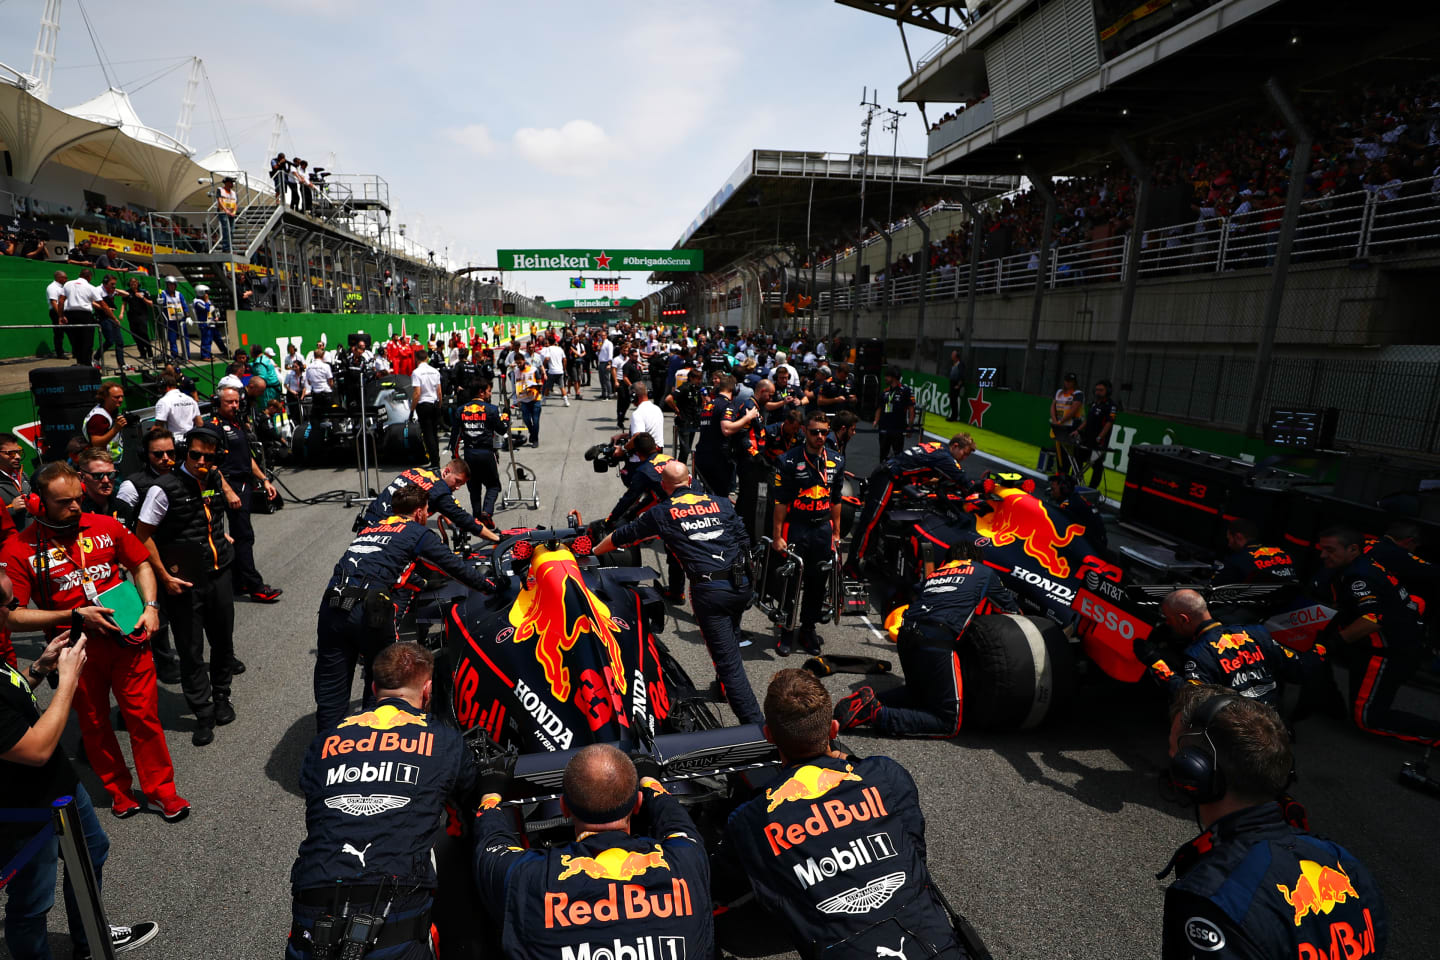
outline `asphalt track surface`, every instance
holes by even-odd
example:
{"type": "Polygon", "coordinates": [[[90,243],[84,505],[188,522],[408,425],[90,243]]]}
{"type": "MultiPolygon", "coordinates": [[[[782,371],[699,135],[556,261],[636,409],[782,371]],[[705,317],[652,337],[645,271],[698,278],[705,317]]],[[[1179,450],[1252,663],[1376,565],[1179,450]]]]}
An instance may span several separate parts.
{"type": "MultiPolygon", "coordinates": [[[[917,781],[926,817],[929,867],[953,904],[973,922],[997,959],[1156,958],[1165,883],[1154,879],[1176,847],[1198,833],[1190,813],[1161,799],[1156,778],[1165,761],[1168,726],[1160,700],[1146,691],[1098,681],[1086,684],[1068,717],[1041,730],[1017,735],[964,734],[951,741],[887,741],[861,733],[846,736],[855,753],[886,753],[906,765],[917,781]]],[[[160,705],[182,793],[195,807],[189,819],[171,826],[154,811],[121,822],[98,810],[113,843],[104,879],[110,921],[158,920],[161,936],[130,956],[188,960],[272,960],[282,955],[289,926],[289,870],[305,828],[296,771],[313,732],[311,680],[315,654],[315,612],[333,564],[350,540],[353,508],[289,504],[276,515],[255,517],[258,568],[286,593],[277,605],[237,604],[236,648],[249,667],[233,688],[238,719],[203,749],[189,744],[193,723],[177,686],[161,686],[160,705]]],[[[1369,866],[1383,888],[1391,916],[1390,958],[1433,957],[1440,938],[1437,799],[1398,786],[1396,771],[1417,749],[1360,734],[1339,720],[1311,718],[1298,728],[1296,795],[1308,806],[1313,829],[1345,844],[1369,866]]],[[[614,474],[598,476],[580,454],[615,430],[614,406],[587,387],[584,402],[546,402],[539,446],[519,457],[540,475],[541,510],[512,509],[496,517],[504,526],[563,525],[567,511],[578,508],[586,520],[605,514],[621,492],[614,474]]],[[[702,688],[714,676],[688,609],[667,622],[662,638],[702,688]]],[[[857,618],[821,630],[829,651],[894,658],[894,651],[857,618]]],[[[354,466],[332,470],[282,471],[282,478],[299,497],[358,485],[354,466]]],[[[745,650],[748,674],[761,699],[767,678],[781,665],[800,666],[802,655],[783,660],[758,641],[745,650]]],[[[874,464],[875,437],[863,433],[851,443],[852,469],[863,476],[874,464]]],[[[70,957],[63,907],[49,918],[57,960],[70,957]]],[[[1406,690],[1410,708],[1440,715],[1440,697],[1406,690]]],[[[824,681],[837,698],[864,681],[859,676],[833,676],[824,681]]],[[[18,636],[16,646],[26,662],[39,650],[33,637],[18,636]]],[[[770,627],[753,609],[745,628],[766,637],[770,627]]],[[[108,802],[93,775],[81,764],[96,804],[108,802]]],[[[73,757],[79,742],[73,720],[63,744],[73,757]]],[[[648,563],[663,572],[663,560],[650,553],[648,563]]]]}

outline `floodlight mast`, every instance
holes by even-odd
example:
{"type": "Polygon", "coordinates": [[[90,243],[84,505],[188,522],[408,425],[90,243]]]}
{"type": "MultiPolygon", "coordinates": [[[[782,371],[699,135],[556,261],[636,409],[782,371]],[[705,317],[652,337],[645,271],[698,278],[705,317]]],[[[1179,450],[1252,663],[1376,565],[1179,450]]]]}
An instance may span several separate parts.
{"type": "Polygon", "coordinates": [[[56,57],[62,0],[46,0],[32,60],[31,73],[36,82],[30,92],[39,100],[48,102],[56,57]]]}

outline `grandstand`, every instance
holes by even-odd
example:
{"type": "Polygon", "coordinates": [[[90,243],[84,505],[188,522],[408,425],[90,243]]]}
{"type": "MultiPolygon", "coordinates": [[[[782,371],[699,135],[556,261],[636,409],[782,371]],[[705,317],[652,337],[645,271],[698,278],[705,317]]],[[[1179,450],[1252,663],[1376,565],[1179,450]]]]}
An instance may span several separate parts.
{"type": "MultiPolygon", "coordinates": [[[[1338,439],[1351,448],[1440,458],[1440,351],[1426,321],[1423,298],[1440,267],[1438,22],[1407,17],[1365,19],[1362,43],[1353,5],[1240,0],[1142,5],[1094,0],[953,4],[838,1],[899,23],[910,58],[917,26],[937,43],[911,60],[897,98],[918,104],[930,133],[922,177],[1024,176],[1023,188],[985,200],[955,195],[882,232],[833,244],[812,261],[842,282],[807,286],[805,271],[771,268],[773,285],[701,276],[701,289],[725,288],[728,313],[781,329],[799,326],[884,338],[889,356],[921,376],[943,374],[951,348],[963,351],[967,368],[992,367],[1006,406],[1030,405],[1043,433],[1043,398],[1069,369],[1086,379],[1111,378],[1144,443],[1206,427],[1211,449],[1260,457],[1262,425],[1272,407],[1339,408],[1338,439]],[[814,296],[809,310],[793,313],[794,287],[814,296]]],[[[689,292],[671,288],[656,299],[679,303],[689,292]]]]}

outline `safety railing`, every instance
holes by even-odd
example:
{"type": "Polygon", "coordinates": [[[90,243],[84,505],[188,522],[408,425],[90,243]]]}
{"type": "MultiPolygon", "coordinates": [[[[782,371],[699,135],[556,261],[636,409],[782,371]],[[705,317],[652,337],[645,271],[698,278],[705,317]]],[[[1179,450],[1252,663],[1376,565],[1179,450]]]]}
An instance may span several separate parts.
{"type": "MultiPolygon", "coordinates": [[[[1296,263],[1358,259],[1373,255],[1394,254],[1440,247],[1440,177],[1422,179],[1305,201],[1297,220],[1292,258],[1296,263]]],[[[1276,205],[1144,231],[1139,238],[1138,272],[1142,279],[1267,267],[1274,260],[1284,206],[1276,205]]],[[[908,274],[889,281],[881,271],[867,284],[820,291],[816,298],[820,313],[883,306],[888,282],[892,282],[891,304],[964,298],[970,293],[970,263],[965,260],[930,269],[922,291],[918,268],[904,267],[908,274]]],[[[1043,268],[1048,289],[1121,280],[1133,233],[1053,246],[1043,268]]],[[[976,295],[1002,294],[1033,290],[1041,267],[1037,250],[982,260],[976,267],[976,295]]]]}

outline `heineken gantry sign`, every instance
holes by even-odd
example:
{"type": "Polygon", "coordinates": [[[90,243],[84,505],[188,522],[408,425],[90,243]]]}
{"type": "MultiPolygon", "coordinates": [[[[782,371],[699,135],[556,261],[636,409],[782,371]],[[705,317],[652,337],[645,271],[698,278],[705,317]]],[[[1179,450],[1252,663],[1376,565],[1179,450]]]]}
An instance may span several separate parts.
{"type": "Polygon", "coordinates": [[[703,272],[703,250],[637,250],[615,249],[580,250],[536,249],[532,250],[498,250],[498,264],[500,271],[583,270],[635,270],[685,272],[703,272]]]}

